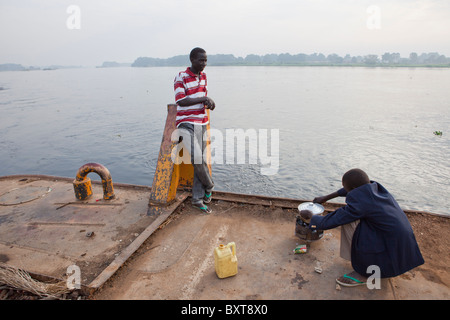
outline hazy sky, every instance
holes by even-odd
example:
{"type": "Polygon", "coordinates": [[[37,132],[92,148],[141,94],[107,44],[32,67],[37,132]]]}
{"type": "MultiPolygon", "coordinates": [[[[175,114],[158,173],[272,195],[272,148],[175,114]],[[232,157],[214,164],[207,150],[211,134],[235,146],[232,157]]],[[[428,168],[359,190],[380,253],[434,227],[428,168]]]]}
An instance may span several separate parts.
{"type": "Polygon", "coordinates": [[[93,66],[100,65],[105,61],[130,62],[141,56],[165,58],[189,53],[194,46],[201,46],[210,54],[225,53],[243,57],[249,54],[286,53],[322,53],[326,55],[333,53],[357,55],[376,54],[381,55],[386,52],[399,52],[402,57],[408,57],[410,52],[438,52],[450,58],[450,0],[238,0],[44,0],[0,0],[0,63],[18,63],[27,66],[43,66],[52,64],[93,66]]]}

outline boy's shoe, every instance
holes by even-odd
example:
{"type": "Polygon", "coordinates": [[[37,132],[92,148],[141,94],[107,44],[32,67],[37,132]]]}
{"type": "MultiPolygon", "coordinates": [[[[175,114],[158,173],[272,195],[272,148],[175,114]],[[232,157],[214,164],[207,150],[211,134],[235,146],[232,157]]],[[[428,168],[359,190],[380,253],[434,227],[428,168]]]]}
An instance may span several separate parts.
{"type": "Polygon", "coordinates": [[[205,194],[203,198],[203,202],[207,204],[211,202],[212,198],[212,192],[206,193],[205,191],[205,194]]]}
{"type": "Polygon", "coordinates": [[[212,211],[209,207],[202,203],[195,203],[197,204],[192,204],[193,207],[198,209],[202,211],[203,213],[210,214],[212,211]]]}

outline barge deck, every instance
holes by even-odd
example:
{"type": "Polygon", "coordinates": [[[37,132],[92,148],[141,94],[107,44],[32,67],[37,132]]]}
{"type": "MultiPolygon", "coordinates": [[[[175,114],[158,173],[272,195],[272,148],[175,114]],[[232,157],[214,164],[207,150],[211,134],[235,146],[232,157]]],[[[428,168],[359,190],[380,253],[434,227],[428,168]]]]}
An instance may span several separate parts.
{"type": "MultiPolygon", "coordinates": [[[[190,206],[189,192],[178,190],[175,200],[156,215],[148,215],[148,201],[151,191],[150,187],[121,184],[114,184],[116,197],[109,201],[102,200],[102,184],[93,181],[93,197],[83,201],[75,199],[72,185],[73,179],[38,175],[0,176],[0,263],[22,269],[40,279],[67,279],[67,268],[74,265],[80,267],[80,280],[82,288],[93,299],[116,299],[233,300],[362,299],[366,300],[423,299],[450,299],[449,244],[448,234],[450,219],[446,216],[414,211],[405,211],[412,225],[425,260],[425,264],[398,277],[380,280],[380,289],[336,287],[335,279],[351,270],[351,264],[339,257],[339,228],[325,231],[322,239],[309,243],[307,253],[295,254],[292,250],[303,241],[294,235],[297,206],[307,200],[279,198],[221,192],[213,192],[212,214],[206,215],[190,206]],[[213,251],[216,246],[235,241],[238,264],[238,275],[220,280],[215,274],[213,251]],[[316,267],[323,271],[319,274],[316,267]]],[[[342,205],[338,203],[324,203],[325,210],[329,212],[342,205]]]]}

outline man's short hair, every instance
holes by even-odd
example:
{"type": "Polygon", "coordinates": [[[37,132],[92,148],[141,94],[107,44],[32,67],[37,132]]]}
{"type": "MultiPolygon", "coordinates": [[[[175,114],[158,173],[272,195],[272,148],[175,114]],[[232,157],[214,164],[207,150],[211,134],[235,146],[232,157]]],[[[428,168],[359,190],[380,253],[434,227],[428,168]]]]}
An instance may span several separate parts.
{"type": "Polygon", "coordinates": [[[190,59],[192,62],[192,59],[196,58],[199,53],[206,53],[206,51],[204,49],[197,47],[193,49],[192,49],[190,53],[190,59]]]}
{"type": "Polygon", "coordinates": [[[342,179],[343,183],[345,181],[350,188],[353,189],[365,184],[370,183],[370,180],[368,176],[363,170],[356,168],[348,171],[343,175],[342,179]]]}

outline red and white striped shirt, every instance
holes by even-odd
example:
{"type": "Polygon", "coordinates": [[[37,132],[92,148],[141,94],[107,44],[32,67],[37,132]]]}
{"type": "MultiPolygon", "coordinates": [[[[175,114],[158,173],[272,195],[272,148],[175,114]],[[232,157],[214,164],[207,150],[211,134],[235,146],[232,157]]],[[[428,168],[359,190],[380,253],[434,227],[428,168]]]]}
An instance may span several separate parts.
{"type": "Polygon", "coordinates": [[[177,106],[176,126],[178,127],[183,122],[203,125],[207,124],[209,120],[206,112],[205,105],[201,103],[189,106],[182,106],[178,105],[178,102],[186,98],[194,98],[207,96],[207,78],[205,73],[201,71],[200,76],[195,75],[188,67],[186,70],[179,73],[175,78],[174,83],[175,99],[177,106]]]}

